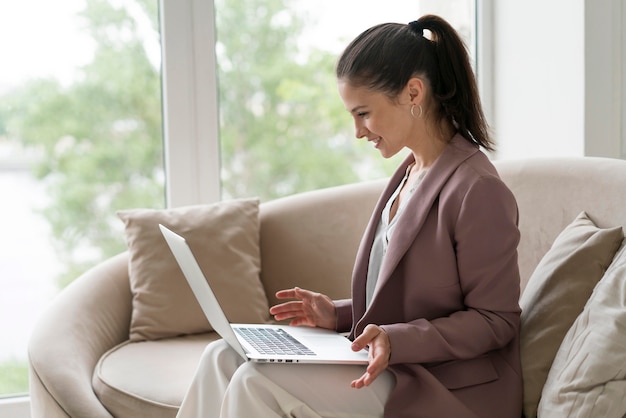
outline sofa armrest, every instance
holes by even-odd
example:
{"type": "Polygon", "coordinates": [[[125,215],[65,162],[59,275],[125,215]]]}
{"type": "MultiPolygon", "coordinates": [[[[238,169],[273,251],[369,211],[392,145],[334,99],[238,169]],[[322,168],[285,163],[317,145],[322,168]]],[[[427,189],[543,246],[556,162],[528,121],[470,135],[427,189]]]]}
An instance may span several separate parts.
{"type": "Polygon", "coordinates": [[[101,356],[109,349],[128,339],[132,305],[128,271],[128,253],[124,252],[109,259],[89,270],[64,289],[52,302],[38,321],[31,335],[28,348],[31,379],[31,410],[33,418],[48,416],[51,410],[59,411],[56,416],[62,416],[61,410],[71,417],[111,417],[110,413],[102,406],[92,389],[92,377],[95,366],[101,356]]]}

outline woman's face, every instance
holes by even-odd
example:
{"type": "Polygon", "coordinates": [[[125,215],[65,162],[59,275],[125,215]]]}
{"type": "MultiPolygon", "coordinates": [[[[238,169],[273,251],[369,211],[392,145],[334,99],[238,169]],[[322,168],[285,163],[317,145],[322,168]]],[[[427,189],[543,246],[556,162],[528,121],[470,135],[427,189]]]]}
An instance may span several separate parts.
{"type": "Polygon", "coordinates": [[[407,94],[406,104],[392,100],[385,94],[371,90],[365,87],[356,87],[343,80],[338,80],[339,93],[347,110],[353,117],[355,124],[355,134],[357,138],[365,138],[374,144],[384,158],[392,157],[409,144],[413,130],[414,119],[410,113],[411,103],[407,94]]]}

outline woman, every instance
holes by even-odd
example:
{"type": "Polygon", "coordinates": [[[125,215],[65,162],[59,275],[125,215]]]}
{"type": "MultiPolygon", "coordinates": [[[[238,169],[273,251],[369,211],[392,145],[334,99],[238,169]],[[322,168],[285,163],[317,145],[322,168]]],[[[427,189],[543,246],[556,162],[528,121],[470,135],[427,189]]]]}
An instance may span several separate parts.
{"type": "Polygon", "coordinates": [[[369,348],[369,366],[267,365],[244,363],[222,341],[208,345],[196,376],[180,410],[179,417],[245,416],[352,417],[504,418],[521,416],[522,386],[519,356],[519,275],[516,250],[519,239],[516,201],[480,148],[492,149],[467,53],[456,31],[441,18],[429,15],[409,24],[382,24],[365,31],[350,44],[339,59],[336,70],[340,95],[354,119],[357,138],[366,138],[387,159],[407,147],[411,152],[392,177],[380,198],[362,240],[353,270],[352,299],[333,301],[327,296],[298,288],[279,291],[276,297],[290,300],[269,309],[277,321],[290,319],[292,325],[314,326],[350,332],[354,350],[369,348]]]}

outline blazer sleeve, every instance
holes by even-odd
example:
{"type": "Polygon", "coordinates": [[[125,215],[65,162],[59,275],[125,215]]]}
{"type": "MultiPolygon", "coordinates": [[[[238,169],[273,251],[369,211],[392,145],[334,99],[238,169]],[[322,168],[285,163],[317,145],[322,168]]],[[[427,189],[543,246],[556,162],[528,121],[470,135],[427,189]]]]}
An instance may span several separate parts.
{"type": "Polygon", "coordinates": [[[480,177],[467,188],[456,208],[446,208],[450,213],[446,214],[454,225],[451,238],[456,255],[460,293],[462,308],[446,316],[429,320],[419,319],[406,323],[391,324],[382,326],[390,337],[392,349],[390,364],[409,363],[423,363],[474,358],[492,350],[503,348],[514,339],[519,332],[519,271],[517,261],[517,248],[519,237],[517,204],[511,192],[497,176],[485,176],[480,177]]]}
{"type": "Polygon", "coordinates": [[[347,332],[351,330],[353,320],[352,309],[352,303],[351,299],[333,300],[337,314],[336,327],[336,332],[347,332]]]}

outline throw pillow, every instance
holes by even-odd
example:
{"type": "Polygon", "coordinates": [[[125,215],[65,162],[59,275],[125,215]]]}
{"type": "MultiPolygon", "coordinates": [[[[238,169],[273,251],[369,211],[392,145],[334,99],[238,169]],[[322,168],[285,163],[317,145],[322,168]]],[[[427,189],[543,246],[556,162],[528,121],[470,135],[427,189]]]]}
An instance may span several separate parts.
{"type": "Polygon", "coordinates": [[[626,251],[622,250],[610,266],[594,290],[584,309],[567,333],[557,353],[543,390],[538,412],[539,416],[547,417],[608,418],[621,418],[626,416],[626,358],[626,283],[626,251]]]}
{"type": "Polygon", "coordinates": [[[158,227],[159,222],[186,239],[230,322],[262,323],[269,321],[268,304],[259,276],[260,263],[258,199],[241,199],[206,205],[195,205],[164,210],[144,209],[119,210],[118,215],[124,222],[129,254],[129,272],[132,297],[132,313],[129,337],[131,341],[150,340],[212,331],[209,324],[158,227]]]}
{"type": "Polygon", "coordinates": [[[623,239],[623,233],[621,227],[605,229],[598,228],[585,212],[581,212],[576,219],[561,232],[534,271],[520,299],[520,305],[522,309],[520,344],[524,391],[523,409],[526,418],[535,418],[542,391],[554,358],[567,331],[581,312],[593,289],[611,262],[623,239]]]}

